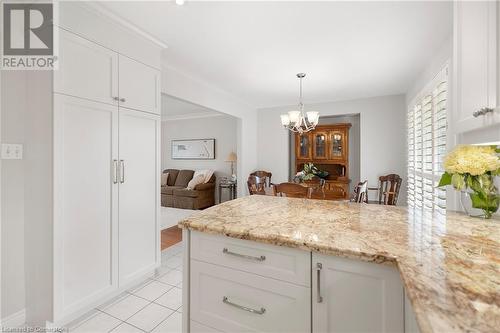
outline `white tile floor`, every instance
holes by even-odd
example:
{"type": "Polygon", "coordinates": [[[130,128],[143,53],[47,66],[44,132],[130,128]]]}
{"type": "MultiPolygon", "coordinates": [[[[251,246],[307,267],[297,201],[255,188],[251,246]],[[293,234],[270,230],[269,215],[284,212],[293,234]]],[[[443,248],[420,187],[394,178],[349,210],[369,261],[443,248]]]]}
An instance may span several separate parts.
{"type": "Polygon", "coordinates": [[[162,265],[157,271],[154,277],[149,279],[140,285],[125,292],[110,302],[103,304],[69,325],[69,332],[82,333],[98,333],[111,332],[115,333],[126,332],[181,333],[182,295],[182,242],[162,251],[162,265]]]}

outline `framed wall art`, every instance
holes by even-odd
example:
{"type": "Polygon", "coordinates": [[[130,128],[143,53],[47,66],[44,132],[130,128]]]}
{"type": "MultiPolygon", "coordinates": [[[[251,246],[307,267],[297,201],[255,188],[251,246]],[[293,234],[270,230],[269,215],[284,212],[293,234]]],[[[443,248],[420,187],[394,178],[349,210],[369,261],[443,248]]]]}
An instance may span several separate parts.
{"type": "Polygon", "coordinates": [[[171,155],[172,159],[215,159],[215,139],[189,139],[187,140],[172,140],[172,146],[171,155]]]}

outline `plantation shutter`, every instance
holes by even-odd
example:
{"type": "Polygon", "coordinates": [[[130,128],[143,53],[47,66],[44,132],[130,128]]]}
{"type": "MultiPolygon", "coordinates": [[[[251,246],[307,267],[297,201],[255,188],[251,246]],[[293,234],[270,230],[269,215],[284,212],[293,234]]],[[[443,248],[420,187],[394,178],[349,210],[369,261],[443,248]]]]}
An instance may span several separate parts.
{"type": "Polygon", "coordinates": [[[436,187],[443,172],[443,157],[446,152],[447,112],[447,67],[445,67],[414,101],[408,108],[407,125],[408,141],[408,205],[420,209],[439,212],[445,215],[446,209],[446,190],[436,187]]]}

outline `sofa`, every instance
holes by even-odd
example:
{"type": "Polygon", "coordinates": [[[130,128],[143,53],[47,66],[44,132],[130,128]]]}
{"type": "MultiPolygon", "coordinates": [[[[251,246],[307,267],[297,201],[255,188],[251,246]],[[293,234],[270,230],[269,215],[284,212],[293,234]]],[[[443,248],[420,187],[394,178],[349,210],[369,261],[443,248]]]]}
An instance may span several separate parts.
{"type": "Polygon", "coordinates": [[[166,184],[162,184],[161,189],[161,205],[165,207],[170,207],[186,209],[203,209],[215,205],[215,183],[216,179],[215,175],[212,175],[208,182],[196,185],[193,189],[187,189],[189,181],[193,178],[194,172],[193,170],[166,169],[162,173],[169,173],[166,184]]]}

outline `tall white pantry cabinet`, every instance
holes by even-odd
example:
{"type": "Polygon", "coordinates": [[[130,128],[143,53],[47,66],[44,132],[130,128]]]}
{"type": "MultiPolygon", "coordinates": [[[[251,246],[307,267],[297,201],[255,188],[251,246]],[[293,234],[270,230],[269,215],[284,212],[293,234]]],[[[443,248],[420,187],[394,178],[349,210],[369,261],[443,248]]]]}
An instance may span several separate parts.
{"type": "MultiPolygon", "coordinates": [[[[51,130],[51,146],[45,151],[51,156],[52,192],[51,201],[41,198],[41,202],[51,202],[52,219],[43,226],[34,224],[33,230],[52,243],[40,245],[33,261],[43,266],[34,269],[32,280],[36,286],[33,291],[29,290],[27,316],[31,323],[60,327],[144,279],[161,263],[158,220],[160,204],[160,85],[161,75],[159,63],[149,64],[148,59],[160,58],[161,47],[141,48],[159,52],[151,57],[134,54],[134,48],[141,49],[140,36],[122,27],[110,27],[109,19],[100,26],[101,32],[95,31],[98,17],[76,5],[68,4],[61,13],[68,16],[67,22],[75,22],[74,17],[82,17],[74,30],[63,25],[57,27],[59,39],[58,69],[52,72],[51,130]],[[130,45],[114,50],[112,42],[118,31],[122,41],[127,42],[127,33],[131,36],[130,45]],[[128,47],[132,54],[125,53],[128,47]]],[[[147,46],[152,44],[147,41],[143,44],[147,46]]]]}
{"type": "Polygon", "coordinates": [[[61,29],[59,33],[60,41],[59,68],[54,77],[54,300],[54,319],[64,318],[92,305],[96,301],[133,282],[155,269],[159,260],[158,228],[157,221],[158,212],[159,156],[158,141],[160,128],[159,91],[160,71],[66,31],[61,29]]]}

